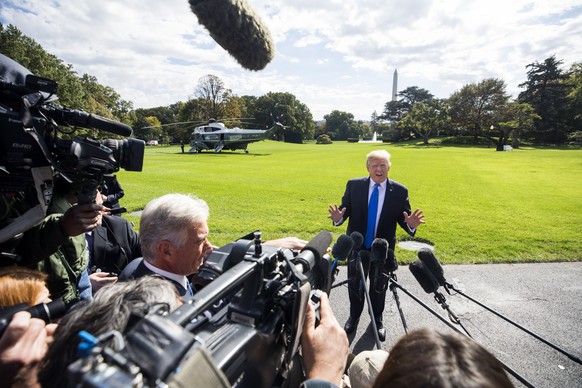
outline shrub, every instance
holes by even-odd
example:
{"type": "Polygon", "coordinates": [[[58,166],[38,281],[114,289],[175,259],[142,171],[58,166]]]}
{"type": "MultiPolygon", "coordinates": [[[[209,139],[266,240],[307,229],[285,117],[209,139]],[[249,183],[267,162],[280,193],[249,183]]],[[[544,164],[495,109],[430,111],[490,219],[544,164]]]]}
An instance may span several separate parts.
{"type": "Polygon", "coordinates": [[[330,137],[326,134],[322,134],[317,137],[316,144],[332,144],[332,141],[330,137]]]}

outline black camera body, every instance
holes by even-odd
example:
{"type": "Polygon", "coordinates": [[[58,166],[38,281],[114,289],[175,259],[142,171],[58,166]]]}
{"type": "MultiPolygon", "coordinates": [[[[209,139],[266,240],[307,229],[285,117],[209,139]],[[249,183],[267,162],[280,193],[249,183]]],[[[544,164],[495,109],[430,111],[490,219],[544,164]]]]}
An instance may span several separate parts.
{"type": "Polygon", "coordinates": [[[145,387],[156,386],[161,383],[173,386],[176,382],[196,378],[190,385],[206,386],[200,379],[205,368],[228,386],[253,387],[295,386],[304,378],[298,349],[308,302],[315,303],[312,299],[314,291],[331,284],[331,259],[325,252],[331,241],[331,233],[322,230],[300,253],[288,249],[265,246],[260,243],[260,232],[254,240],[239,240],[220,249],[212,260],[222,263],[222,268],[213,268],[219,273],[175,311],[161,314],[159,310],[146,315],[124,333],[124,345],[119,349],[98,345],[89,356],[78,360],[69,366],[69,375],[72,385],[85,387],[114,386],[137,380],[145,387]]]}
{"type": "Polygon", "coordinates": [[[79,203],[94,203],[95,192],[105,174],[116,172],[121,168],[130,171],[142,171],[145,146],[145,141],[130,138],[121,140],[113,139],[99,140],[77,137],[72,139],[60,138],[58,134],[63,132],[62,127],[82,127],[108,131],[123,136],[130,136],[133,130],[125,124],[79,110],[70,109],[51,103],[56,99],[57,85],[55,81],[36,76],[12,59],[0,54],[0,196],[0,244],[16,238],[44,217],[52,196],[53,179],[57,174],[81,187],[79,203]]]}

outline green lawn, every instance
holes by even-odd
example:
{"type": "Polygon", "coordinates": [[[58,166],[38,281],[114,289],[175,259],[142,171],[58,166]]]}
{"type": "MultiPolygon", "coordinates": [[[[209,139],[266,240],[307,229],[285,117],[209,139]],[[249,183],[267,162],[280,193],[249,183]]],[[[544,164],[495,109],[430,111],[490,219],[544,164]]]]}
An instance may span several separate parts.
{"type": "MultiPolygon", "coordinates": [[[[386,148],[392,155],[392,168],[389,176],[409,187],[411,206],[424,209],[427,224],[419,228],[416,238],[434,243],[436,256],[444,263],[573,261],[582,260],[582,149],[520,149],[509,152],[496,152],[491,148],[478,148],[443,146],[399,145],[376,143],[293,144],[265,141],[249,145],[249,154],[238,152],[181,154],[179,146],[147,147],[143,173],[120,171],[118,177],[126,193],[120,202],[131,212],[142,209],[149,200],[169,192],[192,193],[206,200],[212,210],[209,222],[211,241],[216,245],[223,245],[253,230],[261,229],[264,240],[292,235],[308,240],[322,229],[332,231],[335,239],[345,231],[345,226],[334,228],[327,216],[328,204],[339,204],[347,179],[366,175],[365,154],[373,149],[386,148]]],[[[416,258],[415,253],[398,248],[396,253],[400,262],[408,263],[416,258]]],[[[139,216],[125,216],[139,225],[139,216]]],[[[398,238],[403,240],[407,235],[399,229],[398,238]]]]}

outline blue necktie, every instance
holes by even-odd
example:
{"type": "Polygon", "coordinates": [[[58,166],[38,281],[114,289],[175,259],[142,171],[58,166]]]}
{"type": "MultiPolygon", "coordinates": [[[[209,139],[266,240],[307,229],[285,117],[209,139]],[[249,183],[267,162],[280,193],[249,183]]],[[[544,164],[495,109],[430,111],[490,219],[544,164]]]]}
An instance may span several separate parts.
{"type": "Polygon", "coordinates": [[[370,199],[368,207],[368,217],[365,238],[364,243],[364,247],[368,249],[370,248],[374,239],[375,230],[378,208],[379,189],[379,185],[377,182],[374,186],[370,199]]]}
{"type": "Polygon", "coordinates": [[[191,287],[191,285],[189,281],[186,282],[187,286],[186,293],[188,296],[192,296],[193,295],[193,291],[191,287]]]}

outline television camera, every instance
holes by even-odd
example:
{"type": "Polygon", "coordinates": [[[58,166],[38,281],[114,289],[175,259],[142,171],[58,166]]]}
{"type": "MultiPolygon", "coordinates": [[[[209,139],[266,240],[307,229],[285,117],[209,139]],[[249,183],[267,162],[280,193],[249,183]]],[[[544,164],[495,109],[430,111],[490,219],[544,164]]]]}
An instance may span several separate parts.
{"type": "Polygon", "coordinates": [[[86,137],[63,138],[74,133],[76,127],[102,130],[126,137],[132,134],[132,129],[128,125],[79,110],[66,108],[52,103],[57,97],[57,85],[55,81],[33,75],[28,69],[0,53],[0,196],[0,246],[3,258],[11,256],[10,250],[17,242],[20,235],[43,219],[52,197],[54,179],[57,175],[79,188],[78,197],[80,203],[94,203],[96,190],[101,183],[104,174],[110,174],[122,168],[129,171],[142,171],[145,143],[141,140],[129,138],[120,140],[114,139],[97,140],[86,137]],[[63,127],[73,127],[72,131],[65,132],[63,127]],[[67,136],[59,138],[59,133],[67,136]]]}
{"type": "Polygon", "coordinates": [[[262,245],[259,232],[255,232],[253,240],[241,239],[216,250],[208,260],[212,267],[201,282],[201,288],[181,306],[172,313],[163,308],[154,308],[143,314],[124,333],[110,332],[96,338],[84,332],[80,348],[87,354],[69,366],[70,385],[90,387],[105,386],[226,386],[249,387],[297,386],[303,377],[299,348],[299,344],[308,302],[317,307],[319,290],[328,291],[332,283],[331,258],[325,253],[331,242],[331,233],[322,230],[300,252],[262,245]]]}

